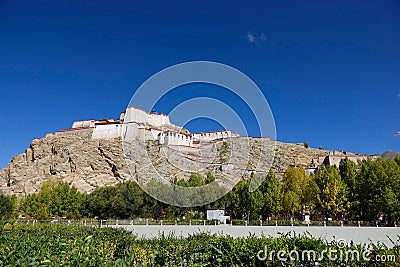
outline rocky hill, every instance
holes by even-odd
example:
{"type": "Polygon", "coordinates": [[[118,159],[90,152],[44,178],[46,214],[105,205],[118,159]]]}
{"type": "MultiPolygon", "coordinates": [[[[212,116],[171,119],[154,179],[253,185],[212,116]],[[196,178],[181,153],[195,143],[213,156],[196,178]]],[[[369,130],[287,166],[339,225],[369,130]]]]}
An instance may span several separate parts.
{"type": "MultiPolygon", "coordinates": [[[[123,146],[120,138],[108,139],[92,139],[92,130],[85,130],[70,134],[50,134],[43,138],[33,140],[24,153],[13,157],[8,166],[1,171],[1,190],[6,194],[14,194],[21,195],[35,193],[40,189],[43,182],[50,178],[67,182],[76,187],[82,192],[92,192],[95,188],[139,178],[131,175],[124,157],[123,146]]],[[[247,176],[252,172],[264,173],[272,162],[272,169],[279,175],[290,165],[310,166],[313,159],[327,155],[329,151],[306,148],[302,145],[286,143],[260,138],[243,137],[225,141],[216,142],[200,150],[163,147],[156,142],[133,143],[128,151],[129,161],[140,169],[144,162],[143,158],[147,157],[167,179],[180,178],[188,178],[191,172],[199,172],[204,174],[210,170],[218,178],[239,179],[247,176]],[[271,152],[275,154],[275,158],[270,157],[271,152]],[[249,155],[242,159],[243,155],[249,155]]],[[[141,178],[151,177],[153,170],[143,167],[140,173],[141,178]]]]}
{"type": "Polygon", "coordinates": [[[392,151],[393,150],[390,150],[386,151],[380,156],[384,158],[389,158],[393,159],[397,157],[395,156],[400,156],[400,152],[392,151]]]}

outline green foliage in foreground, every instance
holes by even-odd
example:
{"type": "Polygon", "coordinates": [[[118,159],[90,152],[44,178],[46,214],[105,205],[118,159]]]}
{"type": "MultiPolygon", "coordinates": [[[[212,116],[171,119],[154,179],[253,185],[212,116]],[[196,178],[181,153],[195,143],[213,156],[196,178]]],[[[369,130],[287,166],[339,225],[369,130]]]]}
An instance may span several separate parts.
{"type": "Polygon", "coordinates": [[[129,246],[134,240],[133,236],[128,232],[122,229],[79,227],[70,227],[62,225],[13,225],[5,224],[0,236],[0,266],[92,266],[111,265],[116,259],[121,258],[127,255],[129,246]]]}
{"type": "Polygon", "coordinates": [[[114,218],[141,218],[170,219],[183,218],[198,219],[203,218],[208,208],[222,208],[234,219],[258,220],[267,218],[288,220],[292,218],[302,220],[304,214],[309,214],[313,221],[329,219],[340,220],[379,222],[379,225],[398,225],[400,220],[400,156],[394,160],[381,158],[375,160],[367,159],[356,163],[346,158],[341,161],[338,168],[334,166],[320,166],[315,174],[307,175],[302,167],[289,166],[280,181],[271,170],[265,177],[252,176],[252,180],[240,180],[229,193],[225,194],[227,189],[214,182],[215,178],[210,172],[205,176],[193,173],[188,180],[173,180],[173,186],[168,186],[154,179],[147,183],[145,192],[135,181],[128,181],[112,186],[97,188],[90,194],[83,194],[67,184],[50,179],[44,183],[39,193],[25,196],[16,202],[13,198],[0,195],[0,218],[10,218],[16,213],[27,215],[40,220],[66,216],[68,219],[86,217],[103,219],[114,218]],[[178,206],[189,206],[193,208],[179,208],[156,201],[155,199],[164,199],[168,203],[174,203],[178,206]],[[250,193],[249,188],[255,178],[260,187],[250,193]],[[218,200],[203,206],[198,205],[218,199],[218,200]],[[195,192],[192,187],[197,187],[195,192]]]}
{"type": "Polygon", "coordinates": [[[15,197],[13,196],[6,196],[2,194],[0,194],[0,220],[2,220],[10,218],[12,215],[13,210],[15,205],[15,197]]]}
{"type": "MultiPolygon", "coordinates": [[[[0,229],[0,266],[315,266],[315,262],[307,259],[284,264],[278,260],[276,253],[273,258],[260,261],[257,256],[260,250],[267,248],[268,252],[282,250],[288,252],[296,249],[300,254],[306,250],[315,250],[318,256],[325,250],[340,250],[339,244],[327,242],[321,239],[316,239],[307,235],[297,236],[293,234],[283,235],[279,238],[259,237],[233,238],[200,233],[184,238],[161,235],[157,238],[148,240],[135,238],[130,232],[121,229],[109,228],[96,228],[77,226],[51,225],[6,225],[0,229]]],[[[373,263],[368,260],[351,260],[346,262],[345,257],[332,261],[328,257],[324,257],[319,266],[400,266],[398,262],[373,263]]],[[[392,250],[382,247],[374,247],[375,253],[379,255],[395,255],[396,259],[400,259],[400,248],[397,244],[392,250]]],[[[349,248],[362,252],[364,248],[353,245],[349,248]]]]}

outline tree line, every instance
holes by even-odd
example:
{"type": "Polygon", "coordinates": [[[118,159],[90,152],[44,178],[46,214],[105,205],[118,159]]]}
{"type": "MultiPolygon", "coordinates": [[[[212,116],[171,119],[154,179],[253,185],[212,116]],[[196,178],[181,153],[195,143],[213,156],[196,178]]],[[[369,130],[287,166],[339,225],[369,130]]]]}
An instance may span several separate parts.
{"type": "MultiPolygon", "coordinates": [[[[248,189],[251,180],[242,180],[227,194],[213,203],[197,207],[185,208],[172,206],[158,201],[149,195],[134,181],[129,181],[112,186],[98,188],[89,194],[81,193],[75,188],[66,183],[53,180],[46,181],[39,192],[20,199],[10,196],[0,195],[0,215],[2,219],[20,214],[25,214],[38,219],[48,219],[54,216],[65,216],[69,218],[96,217],[100,219],[115,218],[179,218],[184,216],[190,218],[204,218],[207,209],[214,208],[222,208],[234,219],[254,220],[263,219],[289,219],[294,218],[301,219],[305,214],[309,214],[312,220],[323,220],[330,218],[341,220],[356,220],[396,222],[400,216],[400,156],[395,159],[362,160],[356,163],[346,158],[341,160],[339,167],[333,166],[320,166],[315,174],[307,175],[302,167],[289,166],[280,180],[271,170],[265,177],[257,177],[252,174],[252,179],[259,179],[260,187],[250,193],[248,189]]],[[[199,174],[192,174],[189,180],[175,180],[174,184],[186,187],[195,187],[210,184],[204,194],[220,194],[223,189],[214,182],[215,178],[209,173],[204,177],[199,174]]],[[[183,190],[180,194],[182,198],[188,197],[183,190]]],[[[159,194],[168,194],[168,191],[160,191],[159,194]]],[[[158,185],[154,180],[150,184],[158,185]]],[[[164,190],[159,186],[154,186],[160,190],[164,190]]]]}

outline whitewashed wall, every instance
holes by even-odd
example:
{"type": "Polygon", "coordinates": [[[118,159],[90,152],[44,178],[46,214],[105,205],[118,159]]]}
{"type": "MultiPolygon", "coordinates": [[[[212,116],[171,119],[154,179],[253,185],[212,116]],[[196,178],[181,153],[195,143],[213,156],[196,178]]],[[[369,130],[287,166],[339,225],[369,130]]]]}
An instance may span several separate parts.
{"type": "Polygon", "coordinates": [[[153,126],[158,127],[164,125],[169,125],[171,124],[168,116],[163,114],[149,114],[145,111],[134,107],[129,107],[126,111],[125,115],[120,117],[125,119],[125,122],[130,122],[147,123],[153,126]]]}
{"type": "Polygon", "coordinates": [[[159,134],[163,132],[162,130],[151,128],[151,131],[150,129],[153,138],[154,140],[158,140],[159,138],[159,136],[158,138],[159,134]]]}
{"type": "Polygon", "coordinates": [[[164,125],[170,125],[169,117],[167,115],[159,114],[149,114],[148,117],[148,123],[151,125],[158,127],[164,125]]]}
{"type": "Polygon", "coordinates": [[[144,126],[136,123],[126,123],[123,125],[122,136],[125,141],[139,140],[143,140],[144,138],[144,126]]]}
{"type": "MultiPolygon", "coordinates": [[[[162,136],[164,137],[164,141],[159,142],[168,145],[173,145],[188,146],[192,146],[192,137],[187,135],[177,133],[173,132],[167,132],[162,136]]],[[[161,135],[160,138],[161,140],[161,135]]]]}
{"type": "Polygon", "coordinates": [[[109,139],[121,137],[122,129],[122,124],[107,124],[103,125],[95,125],[92,135],[92,139],[109,139]]]}
{"type": "Polygon", "coordinates": [[[165,144],[165,140],[166,134],[163,132],[161,132],[158,136],[157,140],[158,140],[160,144],[165,144]]]}
{"type": "Polygon", "coordinates": [[[225,131],[219,131],[213,132],[201,133],[193,134],[193,140],[198,141],[212,141],[217,139],[226,138],[231,138],[232,136],[232,132],[229,130],[225,131]]]}
{"type": "Polygon", "coordinates": [[[125,119],[124,122],[127,123],[131,122],[146,123],[148,115],[148,113],[144,111],[133,107],[129,107],[126,111],[125,115],[125,119]]]}

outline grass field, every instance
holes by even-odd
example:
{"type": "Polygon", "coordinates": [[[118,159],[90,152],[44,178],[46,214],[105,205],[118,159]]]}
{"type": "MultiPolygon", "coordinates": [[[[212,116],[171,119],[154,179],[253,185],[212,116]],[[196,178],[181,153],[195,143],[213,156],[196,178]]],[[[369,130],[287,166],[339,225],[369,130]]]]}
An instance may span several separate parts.
{"type": "Polygon", "coordinates": [[[289,233],[276,237],[257,236],[253,235],[235,238],[228,235],[219,235],[208,233],[201,233],[189,234],[185,237],[161,234],[153,238],[141,239],[123,228],[103,228],[44,224],[30,225],[17,225],[6,224],[0,228],[0,266],[315,266],[316,261],[321,266],[399,266],[400,248],[398,244],[394,244],[391,249],[382,245],[372,245],[366,250],[363,246],[350,244],[344,245],[334,241],[330,242],[320,238],[315,238],[306,233],[295,236],[289,233]],[[368,252],[367,258],[346,258],[344,253],[351,250],[359,253],[368,252]],[[300,256],[305,252],[313,250],[317,254],[316,258],[300,256]],[[328,255],[327,252],[336,251],[336,259],[328,255]],[[282,260],[282,253],[291,257],[282,260]],[[378,258],[385,261],[375,262],[378,258]],[[279,256],[277,251],[283,251],[279,256]],[[291,265],[287,264],[291,260],[291,265]]]}

